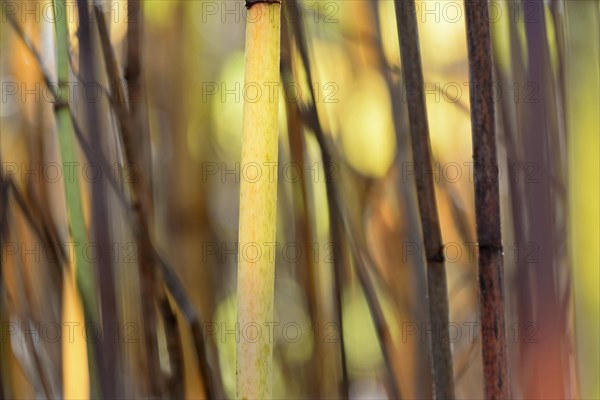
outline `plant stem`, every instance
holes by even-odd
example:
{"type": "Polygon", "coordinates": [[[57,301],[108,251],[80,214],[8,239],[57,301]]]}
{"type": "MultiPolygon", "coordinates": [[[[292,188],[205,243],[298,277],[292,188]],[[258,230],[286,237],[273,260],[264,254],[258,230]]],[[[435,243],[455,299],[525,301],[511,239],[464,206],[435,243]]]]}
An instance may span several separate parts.
{"type": "MultiPolygon", "coordinates": [[[[372,2],[372,12],[377,30],[377,58],[391,96],[391,104],[393,111],[393,122],[396,141],[396,165],[404,165],[412,161],[412,152],[410,148],[410,136],[408,120],[408,112],[403,99],[404,85],[397,83],[396,73],[387,61],[384,46],[384,38],[380,28],[382,24],[378,2],[372,2]]],[[[405,205],[402,220],[407,235],[405,240],[414,243],[421,241],[420,223],[417,200],[413,194],[413,186],[405,185],[402,174],[398,174],[395,191],[399,200],[405,205]]],[[[425,347],[420,346],[414,357],[415,365],[413,375],[415,382],[412,396],[418,398],[433,398],[433,389],[431,365],[431,353],[428,342],[425,347]]],[[[410,283],[406,282],[404,273],[397,278],[399,285],[407,284],[416,286],[416,296],[426,296],[426,262],[419,257],[406,264],[402,262],[396,266],[402,268],[403,264],[409,266],[412,272],[407,271],[412,279],[410,283]]],[[[412,308],[409,317],[420,320],[428,313],[429,306],[425,301],[412,308]]],[[[408,390],[406,395],[411,396],[408,390]]],[[[401,325],[404,321],[398,321],[401,325]]],[[[409,389],[411,385],[407,385],[409,389]]]]}
{"type": "MultiPolygon", "coordinates": [[[[244,98],[241,171],[255,165],[259,172],[256,180],[241,179],[238,256],[238,281],[237,294],[239,327],[258,326],[259,333],[273,322],[274,278],[274,256],[271,245],[276,241],[276,219],[277,173],[269,173],[278,160],[278,115],[279,93],[276,85],[279,81],[281,4],[260,2],[255,4],[248,3],[248,13],[246,35],[245,83],[266,88],[268,84],[275,86],[271,93],[261,95],[254,103],[244,98]],[[246,250],[255,246],[260,254],[256,256],[246,250]]],[[[237,344],[237,398],[242,399],[269,399],[272,395],[271,381],[273,350],[272,341],[263,333],[257,341],[240,340],[237,344]]]]}
{"type": "MultiPolygon", "coordinates": [[[[77,285],[82,299],[86,323],[99,325],[99,318],[94,273],[84,254],[88,238],[84,219],[80,184],[78,178],[65,179],[66,206],[70,236],[77,245],[74,254],[74,263],[77,285]]],[[[57,51],[57,73],[59,89],[57,93],[55,107],[60,154],[63,165],[77,165],[78,160],[74,136],[74,132],[69,109],[69,59],[67,15],[66,0],[55,0],[53,4],[57,51]]],[[[96,356],[94,346],[91,341],[87,341],[89,371],[91,391],[94,396],[99,395],[101,390],[98,380],[98,372],[96,366],[96,356]]]]}
{"type": "MultiPolygon", "coordinates": [[[[118,396],[120,374],[117,366],[121,366],[119,346],[112,337],[111,331],[119,323],[118,318],[115,282],[114,277],[114,267],[109,257],[101,257],[92,262],[92,267],[97,273],[97,278],[100,316],[102,323],[102,335],[99,343],[102,349],[97,360],[99,368],[99,381],[102,386],[103,396],[109,398],[114,398],[118,396]]],[[[90,214],[90,235],[103,255],[108,253],[112,242],[109,218],[109,202],[106,196],[107,185],[105,179],[98,179],[91,183],[90,214]]],[[[99,81],[96,63],[94,62],[97,51],[96,42],[93,35],[92,22],[87,0],[78,0],[77,7],[79,22],[78,34],[79,44],[79,74],[85,83],[99,81]]],[[[102,161],[100,155],[104,146],[101,112],[97,103],[87,100],[83,108],[83,114],[89,130],[89,138],[92,151],[90,155],[89,161],[97,165],[102,161]]]]}
{"type": "MultiPolygon", "coordinates": [[[[5,238],[8,238],[8,226],[7,222],[9,213],[9,188],[8,183],[4,179],[3,172],[0,170],[0,294],[4,293],[4,273],[5,255],[4,251],[5,238]]],[[[0,371],[0,398],[4,399],[5,393],[4,388],[5,370],[4,366],[8,364],[7,352],[5,343],[0,343],[0,363],[3,367],[0,371]]],[[[4,295],[0,296],[0,321],[3,325],[5,324],[4,311],[4,295]]],[[[3,160],[0,154],[0,165],[3,165],[3,160]]]]}
{"type": "MultiPolygon", "coordinates": [[[[295,41],[304,68],[307,81],[313,101],[307,108],[305,122],[314,132],[321,151],[322,163],[324,167],[331,240],[334,246],[334,291],[336,299],[336,311],[339,328],[342,371],[342,396],[348,397],[350,382],[347,369],[344,342],[341,296],[342,279],[340,279],[343,263],[342,236],[346,238],[359,274],[359,282],[364,292],[375,327],[378,340],[383,356],[387,374],[389,395],[393,399],[401,399],[401,392],[389,354],[393,353],[391,336],[374,288],[368,277],[369,266],[365,265],[366,255],[359,253],[357,244],[353,238],[352,230],[344,216],[342,201],[335,185],[336,178],[332,174],[333,157],[327,145],[325,134],[320,124],[318,112],[314,99],[316,98],[311,69],[304,27],[300,19],[293,24],[295,41]]],[[[289,4],[293,7],[299,7],[297,0],[289,0],[289,4]]]]}
{"type": "Polygon", "coordinates": [[[408,113],[414,163],[417,171],[415,175],[420,216],[427,263],[427,276],[430,322],[434,331],[430,338],[434,391],[435,399],[454,399],[453,365],[450,344],[448,339],[449,313],[446,272],[444,262],[443,245],[436,200],[435,188],[432,175],[427,173],[432,167],[432,159],[426,106],[423,87],[423,78],[420,55],[417,23],[414,0],[395,0],[397,22],[401,51],[402,67],[408,102],[408,113]]]}
{"type": "Polygon", "coordinates": [[[374,269],[372,264],[369,260],[368,253],[355,244],[353,239],[348,234],[348,241],[354,258],[357,276],[362,287],[372,320],[379,342],[382,355],[388,376],[389,399],[402,400],[401,390],[393,368],[393,338],[389,327],[386,321],[384,312],[381,304],[377,296],[377,292],[374,284],[370,276],[369,271],[374,269]]]}
{"type": "MultiPolygon", "coordinates": [[[[297,223],[296,233],[295,237],[306,252],[305,262],[299,264],[305,288],[309,313],[312,323],[320,326],[321,316],[321,309],[319,305],[318,280],[318,264],[314,262],[314,254],[310,245],[312,234],[310,227],[310,204],[307,178],[305,160],[306,147],[302,122],[300,103],[287,98],[285,103],[288,137],[292,164],[301,166],[299,182],[293,186],[294,209],[297,223]]],[[[323,362],[323,342],[317,340],[309,365],[311,383],[307,395],[311,397],[318,397],[319,393],[323,393],[322,377],[327,369],[323,362]]],[[[291,39],[291,30],[288,22],[282,24],[281,76],[284,87],[294,85],[293,65],[291,39]]]]}
{"type": "Polygon", "coordinates": [[[154,396],[163,393],[164,381],[160,368],[160,363],[157,334],[157,323],[156,302],[165,301],[165,296],[162,286],[157,283],[156,276],[156,270],[149,233],[149,195],[145,196],[141,176],[141,167],[133,133],[133,123],[126,105],[126,96],[120,80],[118,65],[110,40],[108,29],[102,9],[99,5],[94,5],[94,10],[98,25],[98,30],[111,94],[114,101],[114,109],[118,122],[128,167],[132,169],[131,190],[131,208],[133,212],[134,226],[134,233],[138,254],[142,303],[143,327],[147,373],[146,373],[149,395],[154,396]]]}
{"type": "MultiPolygon", "coordinates": [[[[343,281],[342,276],[344,268],[344,257],[341,240],[342,232],[342,224],[338,222],[336,212],[338,208],[334,200],[335,190],[333,183],[335,179],[330,176],[331,172],[329,167],[332,163],[332,159],[325,142],[325,136],[319,121],[316,105],[313,103],[308,109],[310,122],[321,150],[321,160],[324,167],[330,231],[330,239],[334,250],[332,254],[333,268],[333,284],[335,324],[337,325],[339,333],[339,344],[341,371],[340,397],[346,400],[349,396],[349,388],[350,382],[348,374],[347,361],[345,345],[345,337],[343,327],[343,305],[342,292],[343,281]]],[[[302,63],[306,73],[306,81],[311,90],[310,94],[312,99],[316,98],[314,91],[312,73],[310,69],[310,63],[303,22],[300,18],[288,21],[291,27],[289,34],[294,40],[299,52],[302,63]]],[[[298,10],[300,6],[297,0],[289,0],[287,5],[292,10],[298,10]]]]}
{"type": "Polygon", "coordinates": [[[486,0],[466,0],[465,4],[469,61],[471,80],[471,89],[470,93],[474,162],[475,200],[477,232],[479,253],[479,271],[482,349],[484,382],[484,394],[487,399],[509,399],[503,291],[503,256],[501,232],[498,165],[495,138],[495,119],[493,97],[493,68],[491,52],[490,31],[486,0]]]}
{"type": "Polygon", "coordinates": [[[158,263],[163,279],[165,285],[171,294],[175,302],[179,307],[182,315],[190,328],[195,352],[204,384],[206,397],[208,399],[223,398],[223,391],[221,383],[217,373],[217,379],[213,380],[210,371],[211,371],[209,359],[207,352],[208,347],[203,329],[204,323],[201,317],[196,310],[185,292],[182,284],[171,265],[167,263],[163,257],[154,250],[154,256],[158,263]]]}

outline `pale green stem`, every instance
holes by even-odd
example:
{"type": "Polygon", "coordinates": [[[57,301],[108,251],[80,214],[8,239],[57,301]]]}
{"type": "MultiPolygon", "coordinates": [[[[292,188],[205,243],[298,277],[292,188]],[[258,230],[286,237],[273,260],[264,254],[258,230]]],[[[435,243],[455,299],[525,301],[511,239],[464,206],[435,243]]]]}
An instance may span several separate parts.
{"type": "MultiPolygon", "coordinates": [[[[77,286],[83,303],[86,324],[93,324],[98,328],[99,321],[94,272],[84,253],[88,239],[87,230],[85,225],[80,183],[77,174],[65,174],[64,181],[65,187],[66,207],[70,237],[73,242],[74,256],[73,264],[75,268],[77,286]]],[[[67,13],[66,0],[54,0],[54,19],[56,35],[57,56],[57,75],[59,87],[56,98],[55,112],[61,161],[67,170],[79,170],[77,152],[73,125],[70,113],[69,60],[67,13]]],[[[92,341],[87,341],[89,375],[90,373],[90,384],[94,397],[99,394],[99,388],[97,373],[95,352],[92,341]]]]}
{"type": "Polygon", "coordinates": [[[278,126],[280,43],[280,4],[256,3],[248,11],[246,38],[245,89],[243,118],[240,207],[238,263],[238,320],[240,332],[244,332],[237,344],[237,399],[270,399],[272,395],[271,382],[273,355],[273,341],[270,335],[273,319],[274,285],[274,252],[276,237],[277,162],[278,158],[278,126]],[[255,96],[248,93],[259,88],[260,95],[255,96]]]}

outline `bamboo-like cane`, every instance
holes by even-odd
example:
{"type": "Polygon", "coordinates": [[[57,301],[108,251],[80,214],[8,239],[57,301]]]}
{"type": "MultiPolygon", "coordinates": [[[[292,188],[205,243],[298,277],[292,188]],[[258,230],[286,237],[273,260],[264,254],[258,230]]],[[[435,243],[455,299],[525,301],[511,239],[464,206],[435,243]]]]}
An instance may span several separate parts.
{"type": "MultiPolygon", "coordinates": [[[[99,325],[99,314],[94,273],[92,267],[86,258],[85,251],[88,237],[84,219],[80,184],[78,178],[69,179],[65,178],[65,190],[69,232],[72,240],[76,244],[74,254],[74,262],[76,281],[83,304],[86,323],[99,325]]],[[[55,0],[53,4],[57,51],[57,74],[59,89],[57,93],[55,107],[59,146],[61,160],[64,165],[77,165],[78,161],[74,130],[69,109],[69,64],[68,33],[66,0],[55,0]]],[[[96,364],[96,350],[92,341],[87,341],[89,374],[91,391],[94,396],[98,396],[101,390],[98,380],[96,364]]]]}
{"type": "Polygon", "coordinates": [[[474,164],[476,222],[479,253],[479,275],[481,318],[481,332],[484,382],[484,394],[487,399],[509,399],[509,393],[503,291],[503,256],[501,230],[499,190],[499,179],[496,144],[493,85],[493,70],[487,0],[465,0],[469,63],[472,89],[470,93],[474,164]]]}
{"type": "Polygon", "coordinates": [[[430,322],[433,326],[434,334],[430,339],[434,391],[436,399],[454,399],[453,364],[449,340],[443,340],[448,337],[449,311],[446,274],[441,231],[436,202],[435,188],[432,176],[424,171],[431,169],[432,159],[423,83],[423,79],[419,46],[417,20],[414,0],[396,0],[397,23],[401,50],[402,66],[408,101],[408,110],[413,156],[418,172],[415,176],[419,209],[427,260],[427,279],[430,322]]]}
{"type": "Polygon", "coordinates": [[[268,330],[273,320],[274,280],[274,257],[273,246],[276,239],[276,217],[277,173],[274,167],[278,159],[278,122],[280,47],[280,23],[281,3],[270,1],[246,1],[248,12],[246,35],[245,87],[261,88],[256,98],[244,97],[242,145],[240,208],[238,256],[238,282],[237,293],[239,329],[243,332],[256,332],[243,335],[237,343],[237,399],[270,399],[272,394],[271,384],[273,349],[268,330]]]}

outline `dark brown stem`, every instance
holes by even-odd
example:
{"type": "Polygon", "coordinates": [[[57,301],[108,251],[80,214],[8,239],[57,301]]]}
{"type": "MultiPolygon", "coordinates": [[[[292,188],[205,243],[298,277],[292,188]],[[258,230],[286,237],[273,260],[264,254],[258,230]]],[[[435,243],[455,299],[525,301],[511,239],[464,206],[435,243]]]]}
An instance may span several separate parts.
{"type": "MultiPolygon", "coordinates": [[[[326,186],[330,223],[330,239],[334,250],[332,256],[333,258],[334,276],[333,284],[334,288],[336,323],[339,331],[339,341],[342,371],[341,394],[344,399],[349,398],[349,384],[347,364],[345,349],[345,336],[343,332],[342,282],[343,264],[343,252],[341,248],[340,233],[342,228],[341,224],[337,221],[336,206],[333,199],[334,194],[333,181],[328,170],[331,163],[331,158],[325,147],[324,140],[324,135],[320,126],[315,104],[310,107],[317,138],[321,147],[322,160],[326,176],[326,186]]],[[[292,26],[289,33],[293,35],[295,42],[298,47],[306,72],[308,82],[312,82],[312,77],[305,38],[304,27],[301,20],[289,21],[292,26]]],[[[298,7],[296,0],[292,0],[285,4],[289,7],[298,7]]]]}
{"type": "MultiPolygon", "coordinates": [[[[60,236],[53,225],[46,222],[38,212],[43,208],[42,204],[33,197],[22,194],[12,178],[10,177],[4,179],[5,190],[11,193],[26,220],[38,236],[47,247],[51,254],[52,259],[64,268],[66,268],[68,263],[68,258],[64,248],[61,244],[60,240],[60,236]]],[[[61,270],[60,275],[65,271],[61,270]]]]}
{"type": "MultiPolygon", "coordinates": [[[[137,160],[135,166],[140,170],[152,171],[150,140],[149,133],[143,120],[146,116],[140,106],[143,102],[142,69],[142,34],[143,10],[140,0],[128,0],[127,5],[127,14],[128,18],[127,31],[127,54],[124,74],[127,84],[127,92],[126,97],[129,108],[129,122],[131,141],[138,144],[137,160]]],[[[179,325],[174,312],[163,288],[157,281],[156,293],[158,306],[164,325],[166,339],[171,368],[171,373],[166,382],[169,397],[183,397],[184,379],[182,347],[179,325]]],[[[136,177],[140,180],[137,187],[139,198],[143,197],[145,201],[145,216],[147,220],[153,209],[151,174],[140,174],[136,177]]]]}
{"type": "MultiPolygon", "coordinates": [[[[4,265],[5,261],[4,246],[5,239],[8,235],[8,215],[9,187],[3,176],[3,172],[0,172],[0,320],[4,325],[4,265]]],[[[3,347],[0,351],[0,363],[3,367],[0,367],[0,399],[4,400],[4,368],[6,357],[7,357],[3,347]]],[[[2,164],[2,160],[0,157],[0,165],[2,164]]]]}
{"type": "Polygon", "coordinates": [[[408,104],[408,112],[412,146],[418,202],[427,264],[427,279],[429,302],[429,312],[433,333],[430,337],[430,343],[435,399],[454,399],[453,365],[448,332],[449,322],[449,312],[446,273],[444,262],[442,237],[437,208],[434,182],[432,174],[428,173],[432,168],[432,159],[423,83],[417,23],[414,0],[395,0],[397,24],[400,42],[403,74],[408,104]]]}
{"type": "Polygon", "coordinates": [[[497,158],[493,93],[493,70],[487,0],[465,0],[468,50],[471,82],[470,98],[474,161],[475,200],[477,233],[479,252],[479,271],[481,322],[481,332],[484,384],[484,394],[487,399],[505,399],[509,397],[503,291],[503,256],[501,234],[499,187],[499,175],[497,158]]]}
{"type": "MultiPolygon", "coordinates": [[[[97,275],[102,327],[102,339],[97,345],[102,349],[98,351],[97,361],[99,365],[99,375],[103,396],[111,399],[119,395],[120,359],[121,351],[111,336],[111,331],[118,323],[114,274],[114,267],[109,257],[101,257],[93,263],[97,275]]],[[[90,15],[87,0],[78,0],[78,7],[79,25],[78,34],[80,54],[79,61],[79,69],[82,79],[86,82],[97,81],[99,76],[96,65],[93,60],[97,54],[97,49],[93,34],[90,15]]],[[[91,184],[91,236],[98,246],[102,254],[108,254],[111,244],[111,232],[108,222],[108,205],[106,197],[106,184],[105,179],[98,179],[91,184]]],[[[97,165],[99,164],[104,145],[102,134],[101,121],[97,104],[88,100],[83,109],[86,122],[90,132],[89,139],[91,146],[90,161],[97,165]]]]}
{"type": "Polygon", "coordinates": [[[128,94],[128,98],[132,114],[136,114],[135,109],[140,99],[140,94],[141,86],[140,82],[141,76],[141,20],[141,7],[140,0],[128,0],[127,5],[128,24],[127,27],[127,59],[124,76],[127,82],[128,94]]]}
{"type": "MultiPolygon", "coordinates": [[[[334,249],[334,275],[336,282],[334,290],[336,294],[338,308],[337,312],[341,318],[341,280],[342,265],[340,257],[343,253],[341,237],[346,233],[351,250],[356,250],[348,227],[344,225],[344,217],[342,211],[342,205],[336,188],[334,184],[335,180],[331,166],[333,161],[319,119],[317,108],[314,101],[309,104],[307,112],[308,124],[314,129],[316,138],[320,146],[325,175],[326,189],[330,223],[331,239],[334,249]]],[[[400,399],[400,391],[390,357],[387,357],[388,350],[385,349],[390,342],[386,338],[385,333],[388,328],[382,312],[378,312],[380,305],[373,288],[366,279],[358,279],[366,297],[371,300],[367,302],[376,327],[376,331],[381,350],[383,354],[388,377],[388,388],[390,392],[390,397],[394,399],[400,399]]],[[[302,21],[292,21],[295,42],[297,46],[310,88],[312,98],[316,99],[313,82],[304,28],[302,21]]],[[[344,342],[342,321],[340,319],[340,339],[343,367],[345,368],[344,342]]],[[[286,3],[288,7],[298,7],[297,0],[291,0],[286,3]]],[[[348,379],[345,375],[344,393],[348,395],[348,379]]],[[[355,263],[363,263],[362,258],[355,254],[355,263]]],[[[347,370],[343,370],[346,375],[347,370]]]]}
{"type": "MultiPolygon", "coordinates": [[[[13,28],[18,36],[29,50],[32,56],[33,56],[40,71],[45,84],[47,88],[50,92],[55,100],[56,104],[57,92],[57,85],[52,84],[48,70],[42,61],[42,58],[39,52],[35,47],[32,42],[29,36],[26,35],[21,26],[14,16],[9,14],[3,14],[2,17],[6,19],[13,28]]],[[[4,7],[0,7],[0,9],[4,10],[4,7]]]]}
{"type": "MultiPolygon", "coordinates": [[[[304,156],[306,149],[301,120],[300,103],[286,98],[286,114],[289,142],[292,164],[300,167],[300,178],[298,183],[294,185],[294,209],[297,220],[296,239],[301,243],[301,247],[306,255],[299,270],[302,271],[302,279],[305,287],[309,312],[313,324],[320,326],[320,312],[316,279],[318,275],[317,264],[312,261],[314,256],[310,245],[311,237],[309,222],[309,198],[307,177],[305,171],[304,156]]],[[[287,87],[294,84],[293,79],[290,29],[286,21],[282,21],[281,72],[283,84],[287,87]]],[[[321,377],[326,367],[322,365],[321,358],[323,354],[323,345],[322,341],[317,340],[310,364],[310,376],[313,383],[309,385],[310,390],[307,394],[313,397],[318,397],[321,387],[321,377]]]]}
{"type": "Polygon", "coordinates": [[[379,341],[382,354],[389,378],[389,388],[390,394],[389,399],[401,400],[401,393],[395,378],[392,359],[393,353],[388,347],[393,345],[393,339],[380,302],[376,294],[375,287],[369,275],[369,270],[375,269],[367,266],[374,267],[372,263],[365,262],[366,253],[356,245],[349,236],[349,243],[356,265],[356,273],[364,293],[367,303],[379,341]]]}
{"type": "MultiPolygon", "coordinates": [[[[124,76],[127,86],[127,92],[125,96],[129,110],[129,119],[132,138],[131,141],[136,144],[137,154],[136,166],[141,170],[152,170],[150,137],[146,121],[147,115],[145,107],[141,107],[144,101],[143,92],[142,65],[142,31],[143,9],[140,0],[128,0],[127,5],[127,49],[124,76]]],[[[153,206],[152,195],[152,179],[151,174],[139,174],[140,186],[145,196],[148,211],[152,210],[153,206]]]]}
{"type": "MultiPolygon", "coordinates": [[[[46,227],[44,222],[39,223],[40,220],[39,215],[34,216],[32,209],[37,211],[41,208],[30,207],[26,197],[20,193],[19,189],[11,177],[4,179],[0,173],[0,196],[2,196],[2,224],[0,227],[0,255],[2,255],[0,265],[0,293],[2,293],[2,269],[5,255],[1,254],[4,248],[2,243],[6,234],[8,236],[8,224],[4,224],[8,219],[9,198],[11,193],[17,205],[21,210],[22,214],[33,230],[44,243],[51,250],[53,258],[59,263],[65,259],[58,258],[55,245],[47,235],[49,229],[46,227]]],[[[51,384],[50,379],[33,341],[31,335],[27,335],[25,344],[27,351],[31,356],[33,366],[37,372],[44,395],[50,398],[54,397],[51,384]]],[[[21,275],[27,271],[18,267],[15,271],[17,272],[16,276],[21,277],[17,281],[22,285],[20,289],[26,293],[24,297],[24,314],[29,317],[33,318],[28,299],[32,297],[25,278],[21,275]]],[[[34,329],[32,325],[28,329],[34,329]]],[[[0,392],[0,398],[4,394],[0,392]]],[[[0,307],[0,314],[3,310],[0,307]]]]}
{"type": "Polygon", "coordinates": [[[199,364],[207,399],[211,399],[222,398],[224,393],[219,380],[215,383],[211,378],[209,358],[207,354],[207,347],[202,329],[203,323],[200,317],[186,294],[182,284],[171,265],[170,265],[155,251],[154,255],[158,262],[165,285],[178,305],[184,318],[190,327],[191,332],[198,363],[199,364]]]}
{"type": "MultiPolygon", "coordinates": [[[[384,39],[380,31],[381,21],[378,2],[372,2],[372,11],[376,26],[377,38],[376,36],[378,61],[382,69],[390,92],[392,109],[394,110],[393,121],[396,140],[396,167],[412,163],[412,152],[410,148],[410,135],[408,123],[408,112],[406,103],[403,99],[404,85],[398,83],[396,75],[401,77],[402,69],[390,66],[386,57],[383,43],[384,39]]],[[[404,213],[398,223],[406,226],[406,239],[411,243],[417,243],[421,241],[421,232],[417,200],[413,194],[415,189],[404,183],[404,177],[399,172],[396,184],[396,192],[399,199],[404,205],[404,213]]],[[[431,353],[428,343],[421,343],[415,358],[415,380],[416,378],[414,397],[423,398],[433,398],[433,389],[431,369],[431,353]]],[[[406,282],[400,283],[413,285],[417,288],[415,294],[420,297],[426,296],[427,284],[425,263],[422,257],[414,257],[410,262],[413,277],[410,283],[406,282]]],[[[428,314],[429,308],[427,302],[418,302],[411,309],[409,317],[420,322],[428,314]]],[[[402,268],[404,263],[400,263],[398,267],[402,268]]],[[[399,325],[404,322],[398,321],[399,325]]]]}
{"type": "MultiPolygon", "coordinates": [[[[166,295],[158,300],[159,310],[163,321],[165,332],[167,350],[171,372],[166,381],[166,390],[170,398],[184,398],[185,393],[185,389],[182,378],[184,376],[183,365],[183,351],[180,336],[179,324],[175,313],[166,295]]],[[[164,294],[164,290],[161,292],[164,294]]]]}
{"type": "Polygon", "coordinates": [[[134,223],[134,233],[136,240],[140,273],[140,280],[145,350],[148,370],[146,375],[149,393],[152,397],[162,395],[164,387],[158,351],[156,299],[164,297],[164,293],[160,293],[160,287],[157,283],[152,247],[150,240],[148,221],[148,210],[139,173],[140,167],[139,158],[134,146],[135,141],[133,137],[131,119],[125,101],[125,94],[120,81],[117,61],[110,40],[104,14],[100,6],[96,5],[94,7],[107,76],[112,97],[115,103],[115,113],[118,121],[126,159],[132,169],[132,185],[131,198],[134,223]]]}

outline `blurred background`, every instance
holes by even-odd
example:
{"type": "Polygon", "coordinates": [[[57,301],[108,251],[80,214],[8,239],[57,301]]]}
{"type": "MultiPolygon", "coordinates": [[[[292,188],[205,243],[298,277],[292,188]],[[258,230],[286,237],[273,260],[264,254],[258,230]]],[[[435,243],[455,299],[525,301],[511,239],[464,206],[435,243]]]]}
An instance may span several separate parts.
{"type": "MultiPolygon", "coordinates": [[[[51,1],[2,1],[0,48],[1,230],[1,389],[5,398],[90,397],[90,348],[95,347],[100,378],[116,397],[235,398],[235,345],[246,333],[236,328],[236,267],[241,145],[242,103],[252,91],[243,85],[246,12],[242,1],[176,0],[68,1],[62,17],[55,18],[51,1]],[[70,254],[76,253],[68,223],[65,186],[78,179],[89,243],[84,246],[103,311],[102,325],[87,324],[70,254]],[[51,87],[58,88],[55,23],[64,16],[68,23],[70,110],[74,124],[78,165],[65,165],[60,156],[56,116],[60,109],[51,87]]],[[[393,0],[283,0],[282,47],[275,302],[273,398],[388,398],[389,372],[404,398],[431,398],[426,277],[404,91],[393,0]],[[326,186],[330,182],[337,189],[343,227],[331,226],[326,186]],[[390,335],[380,337],[369,295],[380,305],[390,335]],[[372,288],[365,288],[356,268],[367,270],[372,288]]],[[[512,397],[517,398],[600,398],[599,255],[600,3],[594,0],[502,1],[490,2],[495,78],[505,274],[506,322],[512,397]]],[[[483,398],[481,362],[468,67],[463,1],[416,1],[434,166],[433,173],[445,247],[450,309],[450,328],[457,399],[483,398]]]]}

